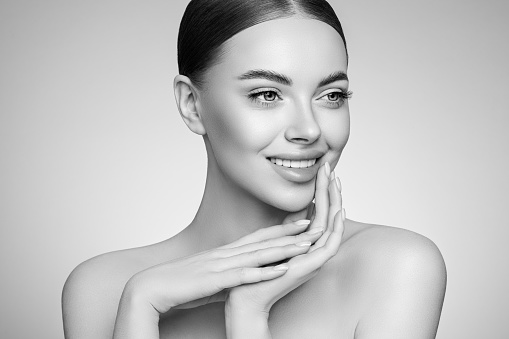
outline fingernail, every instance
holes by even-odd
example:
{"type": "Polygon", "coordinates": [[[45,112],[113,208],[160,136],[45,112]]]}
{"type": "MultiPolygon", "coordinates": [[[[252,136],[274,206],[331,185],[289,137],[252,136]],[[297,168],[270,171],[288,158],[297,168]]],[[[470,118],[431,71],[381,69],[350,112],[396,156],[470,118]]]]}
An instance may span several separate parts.
{"type": "Polygon", "coordinates": [[[311,242],[309,241],[303,241],[305,242],[300,242],[295,244],[296,246],[303,247],[307,247],[311,245],[311,242]]]}
{"type": "Polygon", "coordinates": [[[310,220],[304,219],[303,220],[299,220],[294,222],[294,224],[298,226],[308,225],[312,222],[310,220]]]}
{"type": "Polygon", "coordinates": [[[335,171],[332,171],[330,177],[331,182],[333,179],[334,181],[335,175],[335,171]]]}
{"type": "Polygon", "coordinates": [[[346,219],[346,211],[344,207],[342,210],[342,220],[345,221],[346,219]]]}
{"type": "Polygon", "coordinates": [[[289,269],[289,268],[288,264],[282,264],[278,265],[272,268],[276,271],[285,271],[289,269]]]}
{"type": "Polygon", "coordinates": [[[311,235],[323,232],[324,228],[322,227],[318,228],[314,228],[310,230],[307,232],[306,233],[306,234],[311,235]]]}
{"type": "Polygon", "coordinates": [[[338,177],[335,178],[335,179],[337,187],[340,192],[342,191],[342,186],[340,181],[338,177]]]}
{"type": "Polygon", "coordinates": [[[328,178],[330,175],[330,166],[328,162],[326,162],[324,166],[325,168],[325,173],[328,178]]]}

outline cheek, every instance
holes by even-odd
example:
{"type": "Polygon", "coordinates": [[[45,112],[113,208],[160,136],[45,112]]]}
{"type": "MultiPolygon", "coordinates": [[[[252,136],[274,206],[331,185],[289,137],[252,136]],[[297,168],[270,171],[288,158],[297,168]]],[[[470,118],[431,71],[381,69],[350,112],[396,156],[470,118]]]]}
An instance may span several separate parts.
{"type": "Polygon", "coordinates": [[[336,152],[340,155],[348,140],[350,132],[350,118],[348,108],[346,109],[331,115],[324,117],[323,121],[320,123],[322,131],[322,134],[331,151],[336,152]]]}
{"type": "MultiPolygon", "coordinates": [[[[230,154],[234,153],[238,156],[245,152],[252,153],[256,153],[266,147],[273,140],[275,131],[273,131],[274,127],[266,113],[243,109],[243,103],[235,100],[226,101],[208,100],[204,106],[208,108],[203,115],[204,124],[209,139],[217,156],[221,153],[226,153],[230,154]]],[[[220,96],[217,95],[212,98],[220,96]]]]}
{"type": "Polygon", "coordinates": [[[348,108],[343,111],[335,112],[339,114],[329,116],[327,120],[321,122],[322,135],[329,148],[329,156],[328,160],[332,168],[335,168],[338,162],[344,148],[348,141],[350,133],[350,121],[348,108]]]}

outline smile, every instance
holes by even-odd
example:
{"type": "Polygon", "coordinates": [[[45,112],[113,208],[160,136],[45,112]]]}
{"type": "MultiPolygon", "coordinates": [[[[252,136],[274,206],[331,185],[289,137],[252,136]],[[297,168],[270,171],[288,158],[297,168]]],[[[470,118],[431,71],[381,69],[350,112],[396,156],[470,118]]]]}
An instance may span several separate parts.
{"type": "Polygon", "coordinates": [[[274,164],[285,167],[290,168],[307,168],[312,166],[316,163],[317,159],[301,160],[292,160],[276,158],[269,158],[270,161],[274,164]]]}

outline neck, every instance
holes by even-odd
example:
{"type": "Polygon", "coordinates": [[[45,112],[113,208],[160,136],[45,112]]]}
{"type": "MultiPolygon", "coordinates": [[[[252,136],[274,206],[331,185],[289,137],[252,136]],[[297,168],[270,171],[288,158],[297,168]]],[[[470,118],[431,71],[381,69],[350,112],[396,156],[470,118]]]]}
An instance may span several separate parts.
{"type": "Polygon", "coordinates": [[[218,247],[232,242],[243,236],[265,227],[280,224],[289,213],[276,208],[261,201],[234,183],[221,172],[217,165],[213,156],[209,156],[206,185],[203,197],[198,211],[194,219],[184,232],[185,236],[196,252],[218,247]]]}

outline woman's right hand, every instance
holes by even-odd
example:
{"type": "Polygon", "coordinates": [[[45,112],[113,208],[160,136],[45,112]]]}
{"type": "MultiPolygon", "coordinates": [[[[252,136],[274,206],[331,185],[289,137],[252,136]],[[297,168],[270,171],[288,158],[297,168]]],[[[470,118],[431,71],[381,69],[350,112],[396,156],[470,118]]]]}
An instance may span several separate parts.
{"type": "Polygon", "coordinates": [[[226,289],[240,285],[274,279],[286,274],[285,266],[270,265],[307,252],[312,244],[321,236],[322,232],[314,233],[303,232],[309,224],[309,220],[301,220],[292,223],[263,228],[232,243],[225,246],[186,257],[177,259],[157,265],[135,274],[126,285],[123,296],[140,302],[149,304],[160,314],[167,312],[172,308],[185,308],[194,307],[216,301],[218,293],[226,289]]]}

